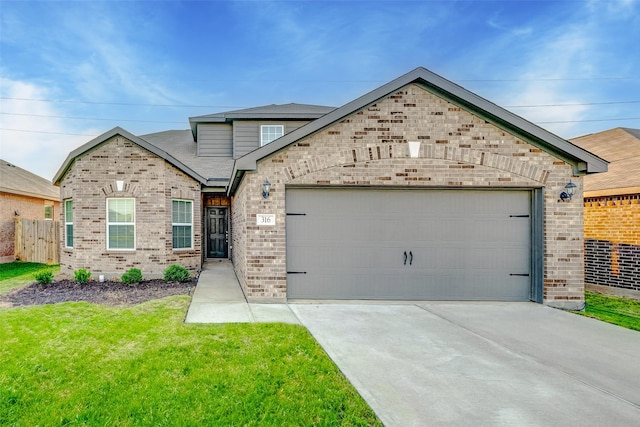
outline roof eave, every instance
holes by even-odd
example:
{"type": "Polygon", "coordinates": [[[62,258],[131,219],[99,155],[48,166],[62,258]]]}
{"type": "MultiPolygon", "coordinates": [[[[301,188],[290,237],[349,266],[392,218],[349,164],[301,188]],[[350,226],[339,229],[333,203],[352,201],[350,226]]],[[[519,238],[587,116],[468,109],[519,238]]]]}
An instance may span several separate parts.
{"type": "Polygon", "coordinates": [[[134,135],[120,127],[116,127],[86,143],[71,152],[67,157],[53,179],[54,185],[59,185],[61,180],[73,163],[76,158],[106,141],[118,135],[128,139],[143,148],[162,158],[188,175],[203,185],[207,183],[206,179],[163,150],[146,141],[141,138],[134,135]]]}
{"type": "MultiPolygon", "coordinates": [[[[605,172],[607,168],[607,162],[559,137],[438,75],[422,67],[420,67],[358,98],[304,126],[236,160],[234,170],[254,171],[259,160],[291,144],[320,130],[369,105],[409,84],[420,84],[431,92],[482,117],[503,129],[516,133],[533,144],[552,152],[574,165],[575,174],[605,172]]],[[[233,175],[231,188],[235,190],[235,175],[233,175]]]]}
{"type": "Polygon", "coordinates": [[[223,115],[199,116],[189,117],[190,127],[195,141],[197,138],[197,124],[220,123],[231,123],[236,120],[260,120],[264,121],[277,120],[315,120],[327,114],[328,113],[294,113],[290,112],[286,113],[235,113],[231,112],[223,115]]]}
{"type": "Polygon", "coordinates": [[[6,193],[35,198],[52,201],[59,201],[59,196],[49,195],[34,192],[18,190],[16,189],[5,187],[0,187],[0,193],[6,193]]]}

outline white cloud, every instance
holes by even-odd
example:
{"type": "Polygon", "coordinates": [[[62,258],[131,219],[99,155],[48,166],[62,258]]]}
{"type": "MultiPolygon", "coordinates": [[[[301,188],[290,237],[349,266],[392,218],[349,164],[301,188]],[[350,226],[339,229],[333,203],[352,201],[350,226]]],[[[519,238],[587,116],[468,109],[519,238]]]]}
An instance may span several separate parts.
{"type": "Polygon", "coordinates": [[[31,83],[0,77],[1,112],[10,114],[0,114],[0,158],[15,164],[47,179],[51,179],[71,150],[90,140],[92,136],[69,135],[77,133],[90,135],[101,133],[93,129],[74,127],[66,120],[50,116],[62,116],[66,113],[49,102],[28,101],[32,99],[46,99],[50,96],[50,92],[47,88],[31,83]]]}

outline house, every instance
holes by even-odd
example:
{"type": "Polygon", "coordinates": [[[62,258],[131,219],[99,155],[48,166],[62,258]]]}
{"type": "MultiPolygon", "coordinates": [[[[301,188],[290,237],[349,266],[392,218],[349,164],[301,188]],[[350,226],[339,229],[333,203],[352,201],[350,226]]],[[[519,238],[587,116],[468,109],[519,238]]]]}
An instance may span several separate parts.
{"type": "Polygon", "coordinates": [[[0,160],[0,263],[16,261],[15,240],[15,218],[51,220],[58,217],[60,213],[59,203],[60,195],[59,188],[55,186],[49,181],[43,178],[4,160],[0,160]]]}
{"type": "Polygon", "coordinates": [[[588,288],[595,291],[640,297],[640,129],[616,128],[572,139],[573,143],[609,161],[609,167],[607,173],[585,176],[584,181],[585,261],[585,280],[588,288]]]}
{"type": "Polygon", "coordinates": [[[135,136],[117,127],[70,153],[53,180],[61,189],[63,228],[61,266],[68,271],[84,267],[105,274],[117,274],[136,266],[146,274],[159,274],[169,263],[179,263],[197,271],[206,257],[230,258],[248,300],[268,302],[303,299],[487,300],[539,302],[562,307],[580,307],[584,299],[582,176],[607,170],[607,162],[425,69],[420,67],[338,108],[294,104],[276,105],[190,118],[190,130],[135,136]],[[577,186],[573,200],[564,196],[569,182],[577,186]]]}

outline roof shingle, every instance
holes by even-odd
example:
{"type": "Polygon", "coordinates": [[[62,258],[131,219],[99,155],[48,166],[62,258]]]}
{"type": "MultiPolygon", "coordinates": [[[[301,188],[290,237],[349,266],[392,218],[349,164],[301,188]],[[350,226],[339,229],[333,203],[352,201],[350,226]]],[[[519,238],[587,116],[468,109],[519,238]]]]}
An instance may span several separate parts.
{"type": "Polygon", "coordinates": [[[585,176],[584,181],[585,197],[596,197],[640,193],[640,129],[615,128],[609,130],[593,134],[586,135],[572,139],[571,142],[580,147],[593,153],[610,162],[608,172],[585,176]]]}

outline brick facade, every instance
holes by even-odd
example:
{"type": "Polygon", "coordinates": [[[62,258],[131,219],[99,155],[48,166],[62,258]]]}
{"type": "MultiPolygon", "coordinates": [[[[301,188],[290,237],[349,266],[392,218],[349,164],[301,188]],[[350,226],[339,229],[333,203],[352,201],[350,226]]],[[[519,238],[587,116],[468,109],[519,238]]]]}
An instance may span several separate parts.
{"type": "Polygon", "coordinates": [[[59,201],[46,201],[40,198],[32,197],[2,192],[0,195],[0,263],[15,261],[15,217],[41,220],[45,219],[45,204],[53,206],[53,219],[57,220],[60,214],[59,201]],[[17,210],[19,212],[19,216],[14,215],[17,210]]]}
{"type": "Polygon", "coordinates": [[[631,195],[600,197],[587,197],[584,202],[585,230],[585,282],[590,285],[601,285],[635,291],[640,291],[640,193],[631,195]]]}
{"type": "Polygon", "coordinates": [[[167,266],[174,263],[182,265],[193,271],[201,268],[202,206],[200,184],[161,158],[119,135],[108,140],[76,158],[60,182],[62,201],[73,199],[73,217],[74,237],[73,248],[65,248],[65,229],[64,204],[61,210],[61,271],[70,274],[81,268],[88,268],[94,277],[101,273],[108,277],[121,275],[130,268],[139,268],[145,277],[161,276],[167,266]],[[107,198],[127,197],[135,199],[135,224],[136,250],[107,250],[106,213],[107,198]],[[193,249],[173,250],[172,245],[172,203],[174,199],[193,201],[193,249]],[[123,188],[119,192],[116,181],[123,181],[123,188]]]}
{"type": "Polygon", "coordinates": [[[572,176],[572,166],[415,85],[409,85],[332,125],[259,161],[257,172],[247,173],[236,191],[232,211],[233,231],[232,236],[234,265],[246,295],[253,300],[286,300],[286,262],[285,187],[290,186],[323,186],[445,188],[544,188],[544,302],[555,306],[578,307],[582,304],[584,287],[583,250],[583,214],[581,203],[559,202],[559,195],[571,178],[579,188],[573,200],[582,200],[582,178],[572,176]],[[276,214],[276,225],[272,227],[256,227],[256,216],[259,212],[276,214]],[[419,158],[409,158],[408,141],[421,141],[419,158]],[[266,177],[272,184],[270,197],[266,200],[261,197],[261,186],[266,177]]]}

